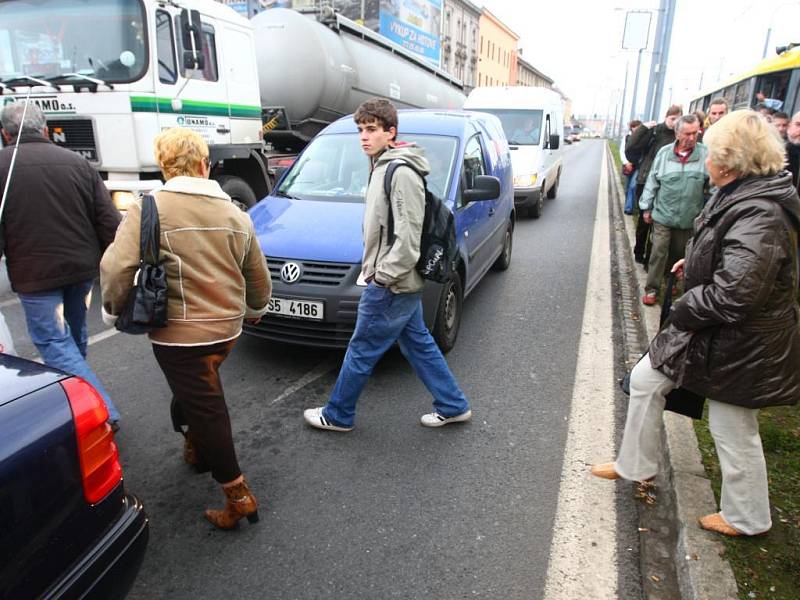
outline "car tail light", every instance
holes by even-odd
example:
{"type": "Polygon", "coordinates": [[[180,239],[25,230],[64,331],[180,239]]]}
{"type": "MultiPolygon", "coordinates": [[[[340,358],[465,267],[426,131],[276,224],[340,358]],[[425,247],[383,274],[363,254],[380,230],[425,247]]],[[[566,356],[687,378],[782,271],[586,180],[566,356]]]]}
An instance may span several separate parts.
{"type": "Polygon", "coordinates": [[[85,498],[91,505],[99,502],[118,484],[122,477],[122,469],[120,464],[118,451],[110,425],[107,423],[108,411],[100,394],[86,381],[75,376],[61,382],[69,401],[72,411],[76,429],[78,452],[85,498]]]}

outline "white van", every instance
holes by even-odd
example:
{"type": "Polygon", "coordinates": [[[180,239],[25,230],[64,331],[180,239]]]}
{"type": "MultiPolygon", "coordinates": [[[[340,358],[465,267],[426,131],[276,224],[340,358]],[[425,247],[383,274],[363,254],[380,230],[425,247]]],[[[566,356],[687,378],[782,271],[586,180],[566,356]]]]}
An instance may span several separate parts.
{"type": "Polygon", "coordinates": [[[520,86],[476,87],[468,96],[464,108],[496,115],[502,123],[510,148],[513,168],[515,205],[520,216],[528,215],[537,218],[541,215],[545,197],[555,199],[563,167],[562,152],[560,147],[563,136],[563,102],[560,94],[545,88],[520,86]]]}

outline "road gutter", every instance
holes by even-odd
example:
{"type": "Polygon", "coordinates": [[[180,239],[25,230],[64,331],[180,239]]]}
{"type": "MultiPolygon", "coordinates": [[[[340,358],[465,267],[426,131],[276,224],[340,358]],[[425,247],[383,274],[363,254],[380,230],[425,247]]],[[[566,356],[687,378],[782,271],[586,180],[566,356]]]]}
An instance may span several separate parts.
{"type": "Polygon", "coordinates": [[[592,477],[589,472],[589,464],[612,457],[614,452],[614,434],[615,396],[613,377],[614,362],[611,279],[609,270],[610,240],[608,205],[608,175],[605,166],[607,150],[604,146],[585,302],[565,451],[545,588],[544,600],[574,600],[579,597],[599,600],[616,598],[618,589],[617,533],[615,485],[592,477]]]}
{"type": "MultiPolygon", "coordinates": [[[[675,555],[675,565],[680,595],[686,600],[738,600],[737,586],[730,565],[722,557],[724,546],[718,535],[699,529],[697,517],[717,511],[716,501],[702,463],[697,440],[691,419],[666,411],[664,415],[665,432],[664,457],[662,461],[666,472],[659,475],[671,485],[675,499],[675,518],[678,534],[675,555]]],[[[660,306],[645,307],[639,303],[644,291],[646,272],[639,266],[634,266],[629,272],[635,283],[636,310],[623,310],[623,331],[631,332],[637,327],[648,340],[653,338],[659,327],[660,306]],[[638,321],[633,315],[643,315],[638,321]]],[[[612,161],[603,161],[610,175],[612,200],[615,205],[614,213],[620,215],[621,226],[615,228],[627,243],[627,255],[619,257],[621,262],[633,265],[632,256],[635,234],[635,226],[631,219],[621,217],[624,200],[624,192],[612,161]]],[[[643,350],[638,341],[639,336],[632,335],[625,338],[627,361],[630,367],[643,350]]]]}

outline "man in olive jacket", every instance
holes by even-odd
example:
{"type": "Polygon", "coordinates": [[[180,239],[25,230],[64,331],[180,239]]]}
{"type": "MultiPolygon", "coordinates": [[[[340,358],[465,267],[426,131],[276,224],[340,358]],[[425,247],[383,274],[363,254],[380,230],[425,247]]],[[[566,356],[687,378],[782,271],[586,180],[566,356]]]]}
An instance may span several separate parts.
{"type": "Polygon", "coordinates": [[[81,156],[50,142],[44,115],[37,105],[29,102],[23,123],[24,101],[7,104],[0,116],[3,128],[2,134],[8,147],[0,151],[0,192],[11,178],[2,220],[2,251],[5,255],[12,289],[17,292],[25,313],[29,334],[46,364],[79,376],[90,382],[104,398],[113,427],[120,418],[119,412],[86,361],[88,335],[86,317],[94,280],[98,275],[101,254],[113,240],[121,218],[96,170],[81,156]],[[19,147],[13,173],[9,173],[15,140],[19,135],[19,147]]]}
{"type": "MultiPolygon", "coordinates": [[[[667,111],[664,122],[658,124],[653,121],[641,124],[631,135],[625,150],[641,157],[638,167],[638,173],[635,194],[637,204],[641,197],[651,168],[656,155],[661,148],[675,142],[675,123],[682,113],[682,108],[677,105],[671,105],[667,111]]],[[[642,212],[640,210],[637,221],[634,251],[635,261],[647,267],[649,256],[648,240],[652,226],[644,221],[642,212]]]]}
{"type": "Polygon", "coordinates": [[[697,117],[691,113],[679,118],[676,124],[676,142],[659,150],[653,163],[639,205],[645,222],[653,226],[652,238],[653,244],[643,302],[646,306],[655,304],[666,266],[684,257],[686,245],[692,234],[693,221],[702,210],[708,178],[705,165],[707,150],[705,145],[696,143],[700,125],[697,117]]]}
{"type": "Polygon", "coordinates": [[[354,115],[363,152],[370,158],[371,166],[363,223],[364,249],[361,275],[367,286],[360,299],[355,330],[351,339],[336,383],[326,406],[307,409],[303,417],[310,426],[331,431],[350,431],[354,425],[356,403],[374,367],[385,352],[396,342],[433,397],[434,412],[422,416],[421,425],[429,427],[439,427],[450,423],[468,421],[472,414],[467,400],[423,320],[421,296],[424,280],[415,268],[418,261],[425,208],[424,176],[430,171],[422,149],[412,144],[401,144],[396,141],[398,118],[396,109],[388,100],[376,98],[363,102],[354,115]],[[384,191],[384,178],[388,164],[395,159],[409,166],[398,167],[392,177],[390,199],[384,191]],[[390,210],[393,216],[395,236],[390,239],[387,228],[390,210]]]}

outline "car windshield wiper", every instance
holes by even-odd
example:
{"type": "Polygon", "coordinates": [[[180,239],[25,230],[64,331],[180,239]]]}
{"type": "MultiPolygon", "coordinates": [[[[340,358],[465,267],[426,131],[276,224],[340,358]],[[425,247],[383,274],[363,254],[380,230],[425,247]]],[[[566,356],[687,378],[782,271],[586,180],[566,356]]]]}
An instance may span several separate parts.
{"type": "Polygon", "coordinates": [[[61,89],[55,84],[51,83],[47,80],[28,75],[20,75],[1,80],[0,82],[6,88],[14,89],[15,87],[28,84],[26,85],[30,86],[32,82],[33,84],[48,87],[52,87],[59,91],[61,89]]]}
{"type": "Polygon", "coordinates": [[[273,193],[275,196],[296,200],[300,200],[297,197],[287,193],[281,190],[278,190],[273,193]]]}
{"type": "Polygon", "coordinates": [[[46,78],[47,82],[59,82],[63,84],[68,84],[70,79],[82,79],[91,83],[96,86],[103,85],[112,90],[114,89],[113,85],[101,79],[75,72],[70,72],[46,78]]]}

